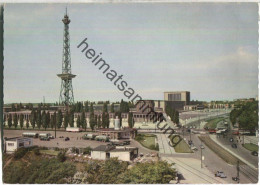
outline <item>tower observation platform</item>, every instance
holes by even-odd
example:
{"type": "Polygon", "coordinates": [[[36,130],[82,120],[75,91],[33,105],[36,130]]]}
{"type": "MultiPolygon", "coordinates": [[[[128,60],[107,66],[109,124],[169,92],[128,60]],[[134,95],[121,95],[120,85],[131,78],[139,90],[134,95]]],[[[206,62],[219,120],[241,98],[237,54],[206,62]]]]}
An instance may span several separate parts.
{"type": "Polygon", "coordinates": [[[66,8],[66,12],[62,21],[64,24],[63,46],[62,68],[62,72],[61,74],[57,74],[58,77],[61,78],[61,87],[60,92],[59,103],[63,105],[69,105],[74,103],[74,99],[72,83],[72,79],[76,77],[76,75],[72,74],[71,71],[71,65],[70,46],[69,26],[70,21],[71,22],[68,15],[67,14],[67,10],[66,8]]]}

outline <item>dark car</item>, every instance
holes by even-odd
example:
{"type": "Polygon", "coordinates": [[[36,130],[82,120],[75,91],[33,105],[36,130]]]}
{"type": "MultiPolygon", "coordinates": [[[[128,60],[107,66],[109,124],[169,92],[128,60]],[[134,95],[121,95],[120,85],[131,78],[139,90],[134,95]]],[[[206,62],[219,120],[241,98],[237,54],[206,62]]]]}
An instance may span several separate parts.
{"type": "Polygon", "coordinates": [[[215,177],[226,178],[227,176],[223,173],[225,172],[219,171],[218,171],[215,173],[215,177]]]}
{"type": "Polygon", "coordinates": [[[254,151],[250,153],[254,156],[258,156],[258,152],[256,151],[254,151]]]}
{"type": "Polygon", "coordinates": [[[130,141],[124,141],[123,143],[126,145],[130,145],[130,141]]]}
{"type": "Polygon", "coordinates": [[[240,179],[237,177],[232,177],[232,180],[237,181],[240,179]]]}
{"type": "Polygon", "coordinates": [[[67,137],[66,136],[65,141],[69,141],[70,139],[71,138],[67,137]]]}
{"type": "Polygon", "coordinates": [[[40,140],[44,141],[48,141],[51,140],[47,137],[40,137],[40,140]]]}
{"type": "Polygon", "coordinates": [[[192,145],[193,141],[192,143],[192,140],[189,140],[188,143],[190,145],[192,145]]]}
{"type": "Polygon", "coordinates": [[[237,148],[237,145],[235,144],[230,145],[233,147],[231,148],[237,148]]]}

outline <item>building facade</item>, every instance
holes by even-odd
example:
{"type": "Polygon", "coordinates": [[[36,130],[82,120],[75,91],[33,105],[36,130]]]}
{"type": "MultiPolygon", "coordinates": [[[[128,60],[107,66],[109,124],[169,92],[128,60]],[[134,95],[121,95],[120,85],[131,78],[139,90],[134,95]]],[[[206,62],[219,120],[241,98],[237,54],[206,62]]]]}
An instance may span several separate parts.
{"type": "Polygon", "coordinates": [[[17,137],[13,137],[15,138],[5,138],[4,141],[5,152],[8,153],[12,153],[16,151],[16,150],[20,148],[25,147],[25,148],[33,146],[33,139],[31,138],[17,137]]]}

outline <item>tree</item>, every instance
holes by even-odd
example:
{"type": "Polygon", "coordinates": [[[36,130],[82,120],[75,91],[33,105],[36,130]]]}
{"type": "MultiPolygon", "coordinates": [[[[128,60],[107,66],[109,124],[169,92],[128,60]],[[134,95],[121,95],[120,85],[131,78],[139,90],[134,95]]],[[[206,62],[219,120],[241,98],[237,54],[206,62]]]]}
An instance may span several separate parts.
{"type": "Polygon", "coordinates": [[[91,103],[90,106],[90,112],[94,112],[93,103],[91,103]]]}
{"type": "Polygon", "coordinates": [[[103,112],[108,112],[107,103],[104,103],[103,106],[103,112]]]}
{"type": "Polygon", "coordinates": [[[133,128],[134,124],[133,114],[131,111],[128,116],[128,126],[131,128],[133,128]]]}
{"type": "Polygon", "coordinates": [[[67,110],[64,116],[64,128],[66,129],[68,127],[69,119],[69,114],[67,110]]]}
{"type": "Polygon", "coordinates": [[[30,119],[31,124],[33,129],[35,128],[36,117],[36,113],[34,109],[32,109],[30,119]]]}
{"type": "Polygon", "coordinates": [[[45,110],[44,110],[42,114],[42,124],[45,130],[46,130],[47,126],[47,118],[45,110]]]}
{"type": "Polygon", "coordinates": [[[103,161],[94,161],[90,163],[86,163],[86,166],[85,171],[88,173],[87,180],[89,184],[117,184],[121,182],[118,182],[118,176],[122,174],[126,171],[128,166],[127,162],[121,162],[117,160],[119,159],[114,158],[110,158],[110,159],[103,161]]]}
{"type": "Polygon", "coordinates": [[[110,112],[113,113],[114,113],[114,103],[111,104],[110,112]]]}
{"type": "Polygon", "coordinates": [[[85,112],[89,112],[88,100],[87,102],[86,100],[85,105],[85,112]]]}
{"type": "Polygon", "coordinates": [[[6,115],[2,115],[4,116],[3,119],[4,119],[3,122],[3,127],[5,127],[6,119],[6,115]]]}
{"type": "Polygon", "coordinates": [[[60,152],[57,156],[57,158],[60,162],[64,162],[66,159],[65,153],[64,152],[60,152]]]}
{"type": "Polygon", "coordinates": [[[37,124],[38,129],[40,129],[42,124],[41,114],[41,110],[39,109],[37,112],[37,122],[36,120],[37,124]]]}
{"type": "Polygon", "coordinates": [[[14,115],[14,122],[13,120],[14,124],[14,127],[17,128],[18,124],[18,118],[16,112],[14,115]]]}
{"type": "Polygon", "coordinates": [[[120,103],[120,112],[125,113],[129,112],[129,106],[128,102],[123,101],[123,98],[120,103]]]}
{"type": "Polygon", "coordinates": [[[179,112],[175,110],[174,115],[174,121],[172,121],[178,125],[179,123],[179,112]]]}
{"type": "Polygon", "coordinates": [[[138,163],[135,165],[125,173],[120,174],[118,178],[118,183],[125,184],[169,184],[171,180],[175,179],[176,175],[176,171],[173,167],[172,169],[172,164],[170,164],[165,161],[159,161],[155,162],[143,163],[138,163]]]}
{"type": "Polygon", "coordinates": [[[46,115],[47,128],[50,127],[50,115],[49,110],[46,115]]]}
{"type": "Polygon", "coordinates": [[[79,114],[77,117],[77,127],[80,128],[81,123],[79,114]]]}
{"type": "Polygon", "coordinates": [[[97,126],[99,128],[101,128],[102,124],[101,117],[102,116],[98,115],[97,126]]]}
{"type": "Polygon", "coordinates": [[[50,128],[53,129],[54,125],[54,116],[51,116],[50,121],[50,128]]]}
{"type": "Polygon", "coordinates": [[[12,103],[11,108],[12,111],[16,111],[15,105],[12,103]]]}
{"type": "Polygon", "coordinates": [[[56,123],[57,125],[56,121],[57,123],[57,114],[55,110],[53,117],[53,127],[56,128],[57,127],[56,123]]]}
{"type": "Polygon", "coordinates": [[[26,128],[28,129],[30,125],[29,124],[29,119],[26,119],[26,128]]]}
{"type": "Polygon", "coordinates": [[[69,123],[70,127],[74,127],[74,112],[72,111],[70,111],[69,118],[69,123]]]}
{"type": "Polygon", "coordinates": [[[63,118],[61,110],[59,110],[57,115],[56,118],[56,124],[57,128],[61,128],[62,124],[62,120],[63,118]]]}
{"type": "Polygon", "coordinates": [[[8,127],[11,128],[12,124],[12,117],[13,116],[9,115],[8,120],[8,127]]]}
{"type": "Polygon", "coordinates": [[[90,119],[89,117],[90,121],[89,122],[91,130],[93,131],[95,126],[95,117],[93,112],[90,113],[90,119]]]}
{"type": "Polygon", "coordinates": [[[24,125],[24,116],[25,115],[21,114],[19,119],[19,123],[21,128],[22,129],[24,125]]]}
{"type": "Polygon", "coordinates": [[[81,113],[81,117],[80,121],[81,119],[81,124],[82,128],[84,128],[86,132],[87,125],[86,120],[85,113],[83,110],[81,113]]]}
{"type": "Polygon", "coordinates": [[[106,126],[106,113],[102,113],[102,128],[105,128],[106,126]]]}

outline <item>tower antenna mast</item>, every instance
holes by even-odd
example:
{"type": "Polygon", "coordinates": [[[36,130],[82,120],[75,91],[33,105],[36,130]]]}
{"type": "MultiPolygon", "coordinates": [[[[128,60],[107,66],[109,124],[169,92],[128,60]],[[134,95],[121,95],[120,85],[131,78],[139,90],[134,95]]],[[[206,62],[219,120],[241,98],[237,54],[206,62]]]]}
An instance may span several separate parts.
{"type": "Polygon", "coordinates": [[[76,77],[76,75],[72,74],[71,71],[71,65],[70,46],[69,26],[70,21],[69,17],[67,14],[67,6],[66,9],[66,14],[65,14],[63,19],[62,20],[64,24],[63,46],[62,68],[62,72],[61,74],[57,74],[58,77],[61,78],[61,87],[60,92],[59,103],[63,105],[70,105],[74,103],[74,99],[72,83],[72,79],[76,77]]]}

